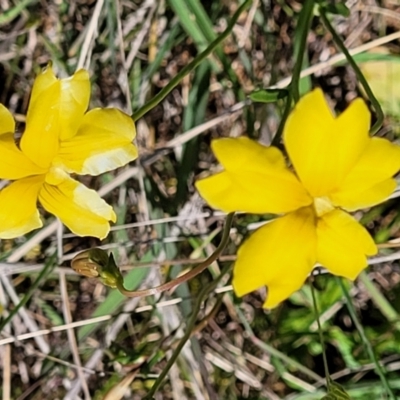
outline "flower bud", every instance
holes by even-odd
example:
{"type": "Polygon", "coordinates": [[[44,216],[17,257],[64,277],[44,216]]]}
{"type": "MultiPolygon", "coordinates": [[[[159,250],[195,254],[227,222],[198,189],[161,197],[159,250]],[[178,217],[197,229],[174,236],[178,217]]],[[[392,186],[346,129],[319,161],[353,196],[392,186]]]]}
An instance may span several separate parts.
{"type": "Polygon", "coordinates": [[[97,248],[84,251],[76,255],[71,262],[71,266],[75,272],[88,277],[98,277],[103,284],[112,288],[116,288],[119,286],[123,286],[123,278],[116,264],[112,252],[109,256],[104,250],[97,248]]]}

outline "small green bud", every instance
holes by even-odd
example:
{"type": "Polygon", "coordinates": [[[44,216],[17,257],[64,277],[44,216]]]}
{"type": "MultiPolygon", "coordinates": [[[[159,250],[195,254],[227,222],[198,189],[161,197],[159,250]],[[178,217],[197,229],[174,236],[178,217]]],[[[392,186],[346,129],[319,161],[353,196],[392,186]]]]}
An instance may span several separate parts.
{"type": "Polygon", "coordinates": [[[79,274],[89,277],[98,277],[103,284],[112,288],[116,288],[119,286],[123,286],[123,278],[116,264],[112,252],[109,256],[104,250],[97,248],[87,250],[80,253],[73,258],[71,262],[71,267],[79,274]]]}

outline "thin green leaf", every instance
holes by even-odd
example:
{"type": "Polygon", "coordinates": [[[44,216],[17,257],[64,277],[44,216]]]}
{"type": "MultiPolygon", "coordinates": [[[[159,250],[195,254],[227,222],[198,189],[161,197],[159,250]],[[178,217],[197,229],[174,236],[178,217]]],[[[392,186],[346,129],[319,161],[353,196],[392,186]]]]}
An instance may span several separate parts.
{"type": "Polygon", "coordinates": [[[257,103],[273,103],[281,99],[285,98],[288,94],[287,90],[283,89],[258,89],[249,94],[250,101],[251,100],[257,103]]]}
{"type": "Polygon", "coordinates": [[[319,2],[320,6],[324,7],[325,10],[329,13],[336,15],[340,15],[344,17],[349,17],[350,15],[350,11],[349,9],[344,2],[335,4],[333,4],[325,0],[319,2]]]}
{"type": "Polygon", "coordinates": [[[6,24],[10,22],[24,11],[24,9],[28,7],[28,6],[37,2],[37,0],[23,0],[15,5],[15,6],[4,12],[0,15],[0,25],[2,25],[6,24]]]}
{"type": "Polygon", "coordinates": [[[169,82],[164,88],[147,103],[133,114],[132,118],[136,121],[162,101],[180,82],[183,78],[197,67],[229,36],[242,12],[251,4],[251,0],[245,0],[237,10],[231,19],[225,31],[220,34],[203,52],[199,54],[176,75],[169,82]]]}

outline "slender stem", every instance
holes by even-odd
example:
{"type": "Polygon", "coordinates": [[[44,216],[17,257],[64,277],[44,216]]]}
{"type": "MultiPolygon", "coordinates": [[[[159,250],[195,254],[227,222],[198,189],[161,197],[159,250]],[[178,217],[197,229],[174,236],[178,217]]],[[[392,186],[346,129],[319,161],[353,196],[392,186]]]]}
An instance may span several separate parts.
{"type": "Polygon", "coordinates": [[[242,12],[251,4],[252,0],[245,0],[243,4],[236,11],[224,32],[223,32],[201,53],[186,66],[173,78],[169,82],[164,88],[149,101],[133,114],[132,118],[136,121],[162,101],[180,82],[183,78],[185,76],[193,70],[215,50],[230,34],[242,12]]]}
{"type": "Polygon", "coordinates": [[[300,76],[303,65],[303,59],[307,44],[307,39],[308,35],[313,14],[314,0],[305,0],[300,14],[298,20],[298,26],[296,31],[300,33],[299,45],[297,49],[297,54],[294,55],[296,60],[293,68],[293,72],[291,82],[289,86],[293,97],[294,102],[297,103],[300,97],[299,88],[300,76]]]}
{"type": "Polygon", "coordinates": [[[383,123],[384,119],[384,114],[382,109],[380,105],[363,74],[357,64],[354,60],[350,53],[347,49],[344,43],[335,30],[326,15],[325,9],[322,7],[319,8],[321,18],[325,26],[332,36],[335,43],[345,56],[347,60],[355,72],[357,77],[364,89],[375,110],[377,119],[374,125],[371,127],[370,132],[373,135],[377,133],[381,127],[383,123]]]}
{"type": "Polygon", "coordinates": [[[192,314],[187,325],[186,330],[184,335],[181,339],[178,345],[161,373],[148,393],[143,400],[150,400],[156,392],[165,378],[178,357],[181,351],[186,343],[190,338],[192,334],[192,331],[195,325],[197,317],[204,299],[217,285],[219,281],[229,270],[231,266],[229,263],[222,271],[219,277],[212,281],[209,285],[204,287],[200,292],[197,298],[197,300],[193,308],[192,314]]]}
{"type": "Polygon", "coordinates": [[[325,347],[325,343],[324,339],[321,325],[320,320],[320,315],[316,298],[314,284],[313,286],[313,281],[310,282],[313,304],[314,310],[317,323],[320,341],[322,348],[323,361],[326,380],[326,385],[329,391],[330,385],[330,376],[329,371],[326,354],[325,347]]]}
{"type": "Polygon", "coordinates": [[[226,246],[229,240],[230,236],[230,229],[233,221],[234,213],[228,214],[226,219],[222,236],[221,241],[218,246],[212,254],[204,261],[195,268],[191,270],[185,274],[173,280],[156,287],[148,289],[136,291],[131,291],[125,288],[124,285],[117,281],[117,288],[121,293],[127,297],[142,297],[156,294],[161,293],[185,282],[193,278],[202,272],[212,263],[218,258],[226,246]]]}
{"type": "Polygon", "coordinates": [[[287,96],[284,110],[277,132],[272,141],[273,146],[279,147],[280,142],[285,124],[291,110],[293,99],[296,104],[300,97],[300,92],[299,88],[300,80],[300,75],[302,70],[304,54],[307,46],[307,39],[313,14],[314,0],[306,0],[304,4],[298,19],[298,26],[295,31],[300,35],[295,55],[294,54],[295,60],[291,81],[287,88],[288,90],[288,96],[287,96]]]}
{"type": "Polygon", "coordinates": [[[371,344],[366,336],[365,332],[362,325],[358,319],[350,296],[347,289],[343,283],[342,279],[336,276],[336,280],[340,286],[342,290],[344,296],[346,300],[347,307],[353,322],[356,327],[365,346],[369,356],[376,367],[376,371],[379,376],[384,387],[391,400],[395,400],[396,398],[393,393],[390,387],[386,377],[385,372],[376,356],[371,344]]]}
{"type": "Polygon", "coordinates": [[[292,95],[290,91],[289,91],[287,96],[285,100],[286,101],[284,111],[279,125],[276,133],[271,143],[272,146],[280,147],[280,142],[283,132],[284,127],[287,119],[290,113],[292,106],[292,95]]]}

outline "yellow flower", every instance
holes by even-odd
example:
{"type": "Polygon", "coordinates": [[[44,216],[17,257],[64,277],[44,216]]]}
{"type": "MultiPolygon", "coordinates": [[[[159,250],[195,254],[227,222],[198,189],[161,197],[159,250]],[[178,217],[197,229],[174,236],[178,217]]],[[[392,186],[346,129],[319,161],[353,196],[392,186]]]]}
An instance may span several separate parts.
{"type": "Polygon", "coordinates": [[[132,142],[135,136],[135,128],[131,117],[116,109],[93,109],[85,113],[89,103],[90,93],[90,84],[88,72],[81,69],[71,77],[59,80],[55,76],[51,67],[47,67],[34,81],[26,122],[26,128],[18,145],[14,139],[15,122],[9,111],[0,103],[0,178],[14,181],[0,192],[0,238],[13,238],[24,234],[43,225],[37,207],[37,199],[46,210],[55,215],[73,232],[82,236],[93,236],[104,238],[109,233],[109,221],[115,222],[116,218],[114,211],[96,192],[87,188],[69,176],[69,173],[97,175],[124,165],[137,157],[137,150],[132,142]]]}
{"type": "Polygon", "coordinates": [[[346,212],[375,205],[388,198],[397,184],[392,177],[400,168],[400,147],[382,138],[369,138],[370,114],[366,105],[361,99],[356,99],[340,116],[335,117],[330,110],[321,91],[317,89],[303,97],[296,106],[286,122],[283,136],[286,149],[297,175],[287,168],[283,155],[277,148],[264,146],[244,137],[213,140],[212,149],[225,171],[196,182],[197,189],[210,205],[226,212],[241,211],[252,213],[273,213],[282,215],[275,220],[262,226],[240,247],[234,268],[233,285],[236,294],[241,296],[264,286],[268,287],[268,295],[264,306],[270,308],[275,306],[300,288],[317,262],[326,267],[331,273],[354,280],[367,264],[366,257],[377,253],[376,245],[366,230],[346,212]]]}

